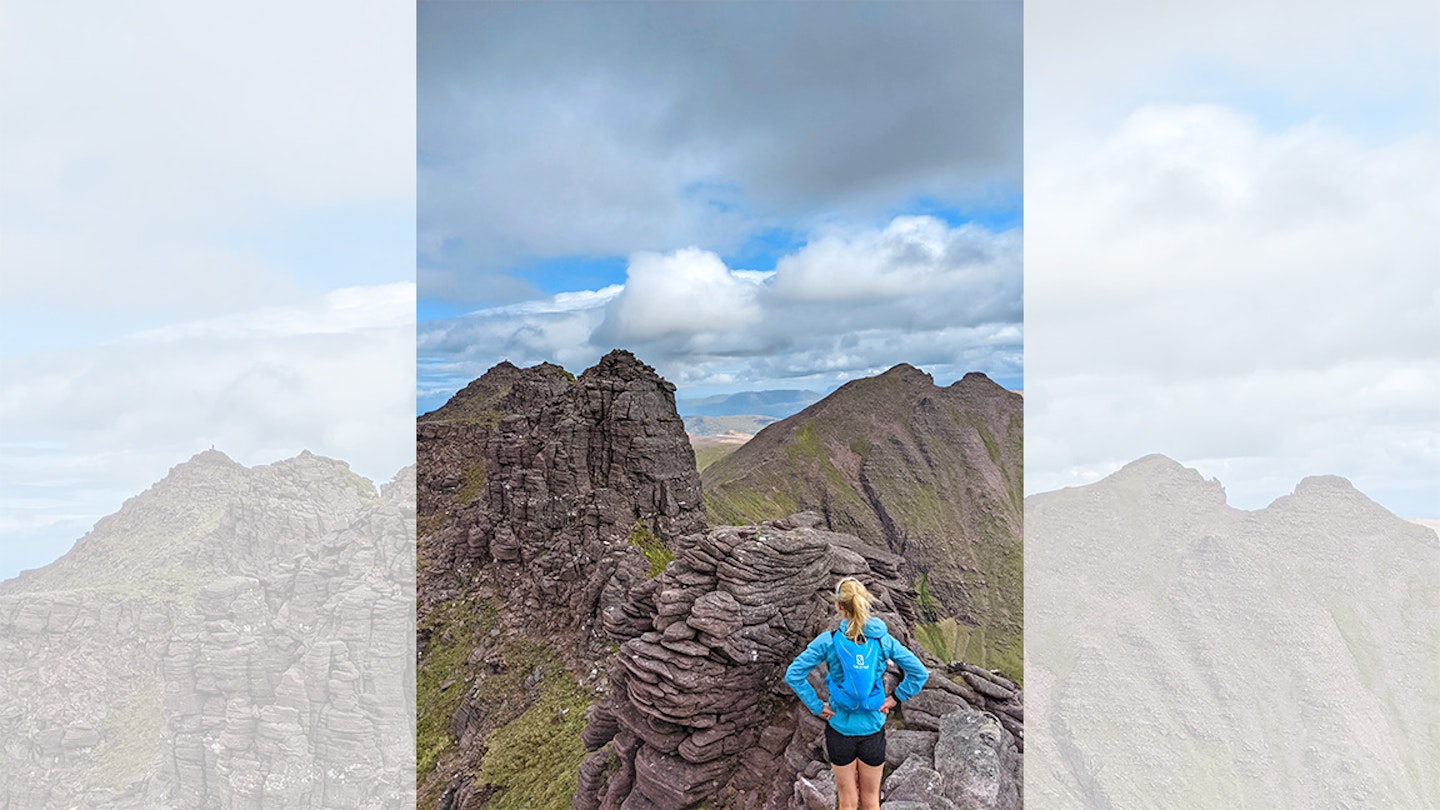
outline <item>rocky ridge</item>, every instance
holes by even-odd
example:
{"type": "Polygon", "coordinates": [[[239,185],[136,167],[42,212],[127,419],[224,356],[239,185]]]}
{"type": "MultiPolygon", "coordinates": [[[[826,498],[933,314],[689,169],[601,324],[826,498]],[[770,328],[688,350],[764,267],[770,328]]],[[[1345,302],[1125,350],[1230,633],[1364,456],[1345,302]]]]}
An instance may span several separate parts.
{"type": "MultiPolygon", "coordinates": [[[[825,600],[837,571],[856,573],[882,590],[898,638],[910,640],[915,599],[898,554],[827,529],[816,514],[705,531],[693,458],[674,408],[673,387],[627,352],[614,352],[576,378],[554,365],[496,367],[417,423],[420,501],[419,806],[458,810],[504,806],[711,807],[802,806],[825,779],[816,744],[822,728],[779,681],[779,670],[814,636],[830,612],[825,600]]],[[[939,796],[990,792],[989,807],[1017,807],[1024,698],[1015,684],[980,667],[952,672],[937,662],[936,677],[910,705],[908,751],[917,756],[899,782],[936,773],[954,783],[939,796]],[[957,739],[992,752],[990,777],[962,776],[939,732],[942,722],[955,724],[957,739]]]]}
{"type": "MultiPolygon", "coordinates": [[[[913,644],[914,594],[899,576],[900,557],[850,536],[820,529],[820,515],[805,513],[757,525],[717,528],[704,535],[684,538],[676,558],[656,581],[631,590],[614,630],[623,638],[605,698],[594,708],[582,738],[590,754],[581,766],[575,810],[675,808],[834,807],[834,786],[823,758],[823,723],[800,705],[783,679],[784,669],[816,634],[834,627],[830,592],[839,576],[858,576],[877,594],[877,612],[901,643],[913,644]]],[[[891,731],[888,757],[896,769],[883,786],[888,808],[1019,808],[1021,768],[1023,697],[1015,684],[994,673],[956,663],[954,679],[945,668],[935,669],[925,688],[902,708],[903,728],[891,731]]],[[[823,696],[823,672],[811,677],[823,696]]],[[[887,676],[892,689],[900,673],[894,667],[887,676]]]]}
{"type": "Polygon", "coordinates": [[[662,545],[681,535],[704,529],[703,509],[694,456],[674,408],[674,388],[628,352],[615,351],[576,379],[550,363],[523,370],[504,362],[460,392],[442,408],[419,418],[417,426],[421,520],[427,523],[421,547],[425,578],[421,608],[425,612],[430,598],[443,598],[456,583],[484,583],[502,594],[516,620],[548,632],[571,626],[582,646],[596,640],[604,589],[619,589],[647,576],[646,546],[652,538],[662,545]]]}
{"type": "Polygon", "coordinates": [[[8,688],[0,703],[0,733],[5,737],[3,803],[6,807],[215,807],[408,806],[413,786],[404,764],[414,759],[406,707],[411,701],[414,473],[406,470],[379,492],[340,462],[308,455],[250,470],[211,450],[175,467],[167,477],[102,521],[59,562],[0,584],[0,662],[8,688]]]}
{"type": "Polygon", "coordinates": [[[419,620],[422,751],[438,752],[421,760],[421,802],[443,796],[454,807],[483,806],[489,788],[473,780],[485,761],[485,739],[536,705],[545,689],[562,688],[565,671],[590,672],[587,689],[601,683],[613,633],[631,619],[615,608],[632,589],[643,587],[669,561],[678,538],[704,530],[703,506],[693,453],[674,406],[674,387],[629,353],[615,350],[577,378],[549,363],[522,370],[503,362],[416,423],[419,476],[419,620]],[[457,625],[481,613],[491,636],[476,640],[457,625]],[[532,668],[541,675],[531,683],[496,686],[517,670],[532,668]],[[476,658],[454,664],[448,656],[476,658]]]}

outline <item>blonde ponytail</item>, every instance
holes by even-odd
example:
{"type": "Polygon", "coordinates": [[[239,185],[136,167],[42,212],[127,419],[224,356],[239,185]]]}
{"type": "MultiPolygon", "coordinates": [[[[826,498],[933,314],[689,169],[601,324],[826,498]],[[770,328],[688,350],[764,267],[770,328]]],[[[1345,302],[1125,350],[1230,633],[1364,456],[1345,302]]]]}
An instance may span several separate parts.
{"type": "Polygon", "coordinates": [[[871,617],[872,595],[858,579],[847,577],[838,582],[835,591],[835,602],[841,609],[848,622],[845,634],[852,642],[858,643],[866,623],[871,617]]]}

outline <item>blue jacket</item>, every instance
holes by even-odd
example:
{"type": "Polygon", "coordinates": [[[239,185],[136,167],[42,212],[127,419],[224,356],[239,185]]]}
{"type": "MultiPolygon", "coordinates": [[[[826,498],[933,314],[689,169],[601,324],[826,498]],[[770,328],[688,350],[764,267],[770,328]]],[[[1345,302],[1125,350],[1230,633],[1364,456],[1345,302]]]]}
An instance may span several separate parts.
{"type": "MultiPolygon", "coordinates": [[[[824,705],[806,678],[822,660],[828,664],[827,687],[833,692],[835,679],[841,676],[840,663],[835,652],[832,634],[828,631],[815,638],[787,669],[785,680],[811,713],[818,716],[824,710],[824,705]]],[[[895,661],[905,674],[895,689],[893,697],[901,703],[918,693],[928,677],[928,671],[916,656],[893,638],[882,620],[871,617],[864,626],[864,635],[881,643],[882,661],[895,661]]],[[[850,711],[831,705],[834,714],[827,722],[838,733],[849,736],[863,736],[875,733],[885,726],[886,715],[878,711],[866,710],[850,711]]],[[[844,633],[848,623],[842,619],[839,632],[844,633]]]]}

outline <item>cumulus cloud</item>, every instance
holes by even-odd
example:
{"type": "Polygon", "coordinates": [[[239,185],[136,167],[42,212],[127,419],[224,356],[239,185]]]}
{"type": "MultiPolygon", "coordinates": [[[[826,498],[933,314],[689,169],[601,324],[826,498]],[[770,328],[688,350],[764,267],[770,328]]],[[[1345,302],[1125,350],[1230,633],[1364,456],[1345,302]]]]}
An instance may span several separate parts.
{"type": "Polygon", "coordinates": [[[619,344],[651,341],[675,335],[726,331],[748,327],[761,317],[757,297],[760,290],[759,278],[742,276],[731,271],[716,254],[696,248],[687,248],[668,254],[641,252],[630,257],[624,289],[610,304],[598,339],[619,344]]]}
{"type": "Polygon", "coordinates": [[[1019,231],[993,233],[972,225],[953,227],[931,217],[900,217],[883,228],[831,231],[780,260],[772,273],[729,268],[716,254],[691,247],[665,254],[639,253],[631,257],[624,286],[481,310],[461,318],[422,323],[419,329],[421,407],[428,410],[503,358],[523,366],[551,360],[579,372],[615,346],[631,349],[678,385],[706,393],[803,385],[823,388],[904,362],[927,368],[940,380],[980,369],[1004,384],[1018,385],[1021,377],[1021,243],[1019,231]],[[828,269],[841,295],[824,288],[828,269]]]}
{"type": "Polygon", "coordinates": [[[7,427],[0,468],[5,494],[0,506],[0,524],[7,528],[7,567],[0,576],[53,559],[98,518],[163,476],[171,466],[212,445],[246,465],[272,462],[306,450],[344,460],[362,475],[382,483],[413,459],[414,285],[396,284],[338,290],[301,305],[263,308],[252,312],[150,330],[102,345],[6,359],[4,388],[0,392],[0,419],[7,427]]]}
{"type": "Polygon", "coordinates": [[[1440,240],[1432,223],[1440,218],[1440,143],[1431,131],[1374,143],[1318,122],[1274,129],[1231,107],[1216,105],[1150,105],[1132,112],[1106,137],[1035,152],[1027,198],[1031,222],[1045,224],[1027,251],[1027,486],[1031,492],[1084,481],[1148,452],[1168,453],[1226,481],[1236,504],[1253,509],[1286,492],[1305,474],[1342,474],[1397,512],[1430,513],[1440,481],[1440,356],[1440,283],[1435,276],[1440,240]]]}

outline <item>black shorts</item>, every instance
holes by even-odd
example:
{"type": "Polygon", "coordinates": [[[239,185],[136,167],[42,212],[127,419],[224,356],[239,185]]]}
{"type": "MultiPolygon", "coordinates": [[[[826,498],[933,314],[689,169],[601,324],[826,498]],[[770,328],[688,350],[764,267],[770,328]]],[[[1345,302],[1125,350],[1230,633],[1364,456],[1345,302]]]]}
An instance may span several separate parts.
{"type": "Polygon", "coordinates": [[[827,757],[832,765],[841,766],[848,765],[858,757],[865,765],[876,766],[883,765],[885,761],[886,741],[883,728],[875,733],[864,736],[847,736],[836,731],[827,724],[825,734],[827,757]]]}

